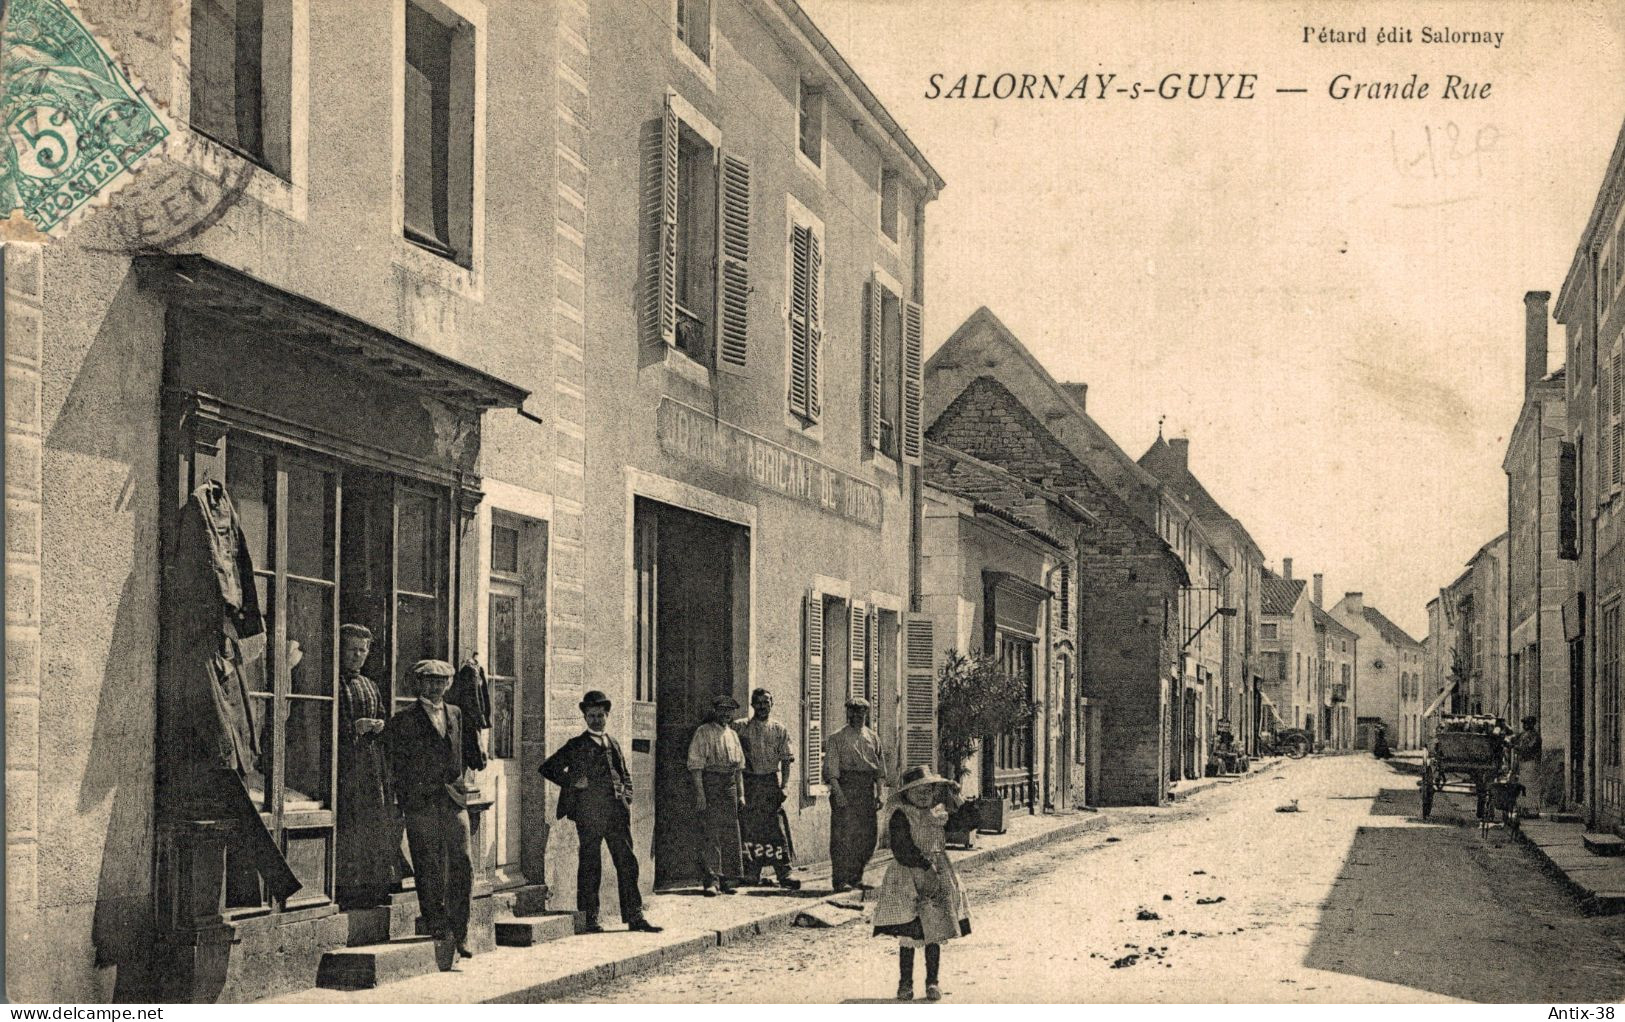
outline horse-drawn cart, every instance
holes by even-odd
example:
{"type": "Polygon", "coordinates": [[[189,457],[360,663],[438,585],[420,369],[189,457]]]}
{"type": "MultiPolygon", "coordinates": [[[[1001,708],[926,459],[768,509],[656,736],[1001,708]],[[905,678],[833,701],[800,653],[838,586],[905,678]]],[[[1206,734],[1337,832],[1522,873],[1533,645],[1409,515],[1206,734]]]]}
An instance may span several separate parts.
{"type": "Polygon", "coordinates": [[[1496,718],[1483,716],[1446,716],[1442,717],[1432,743],[1425,753],[1421,784],[1421,804],[1423,820],[1430,816],[1435,793],[1443,791],[1452,778],[1458,783],[1471,786],[1476,796],[1476,812],[1479,819],[1489,818],[1491,785],[1504,774],[1507,763],[1506,729],[1496,718]]]}

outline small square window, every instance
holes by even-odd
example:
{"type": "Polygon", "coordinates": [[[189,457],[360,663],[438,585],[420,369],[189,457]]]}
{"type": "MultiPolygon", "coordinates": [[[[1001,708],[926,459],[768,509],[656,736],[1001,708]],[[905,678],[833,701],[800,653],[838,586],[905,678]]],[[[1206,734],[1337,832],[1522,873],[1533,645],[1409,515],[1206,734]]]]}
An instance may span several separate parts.
{"type": "Polygon", "coordinates": [[[676,0],[676,25],[677,35],[700,60],[710,64],[711,0],[676,0]]]}
{"type": "Polygon", "coordinates": [[[815,166],[821,166],[823,145],[823,93],[821,89],[802,83],[799,92],[798,115],[798,150],[815,166]]]}
{"type": "Polygon", "coordinates": [[[492,549],[491,566],[493,571],[513,574],[518,572],[518,531],[510,527],[492,524],[492,549]]]}
{"type": "Polygon", "coordinates": [[[901,204],[899,174],[889,169],[884,169],[881,176],[880,193],[880,224],[883,234],[893,242],[899,241],[901,204]]]}

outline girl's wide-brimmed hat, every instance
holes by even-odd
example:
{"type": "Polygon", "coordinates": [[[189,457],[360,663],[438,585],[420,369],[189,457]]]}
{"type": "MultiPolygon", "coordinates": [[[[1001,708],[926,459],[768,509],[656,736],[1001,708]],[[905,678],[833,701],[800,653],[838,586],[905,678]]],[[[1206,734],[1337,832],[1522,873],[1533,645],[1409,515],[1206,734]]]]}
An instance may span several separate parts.
{"type": "Polygon", "coordinates": [[[938,775],[930,766],[916,766],[904,771],[900,778],[896,793],[900,794],[916,787],[935,784],[948,784],[948,780],[938,775]]]}

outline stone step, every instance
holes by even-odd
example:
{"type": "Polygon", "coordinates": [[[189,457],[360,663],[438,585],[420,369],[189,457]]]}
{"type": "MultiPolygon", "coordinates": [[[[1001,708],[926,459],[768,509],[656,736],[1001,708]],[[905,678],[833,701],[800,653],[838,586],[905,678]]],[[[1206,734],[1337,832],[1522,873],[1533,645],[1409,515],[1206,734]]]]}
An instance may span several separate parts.
{"type": "Polygon", "coordinates": [[[582,921],[579,913],[559,912],[531,916],[499,918],[495,921],[495,941],[498,946],[526,947],[579,934],[582,921]]]}
{"type": "Polygon", "coordinates": [[[1625,856],[1625,840],[1614,834],[1600,833],[1583,833],[1582,838],[1585,848],[1595,855],[1611,857],[1625,856]]]}
{"type": "Polygon", "coordinates": [[[368,989],[390,982],[438,971],[435,943],[427,938],[404,938],[379,944],[346,948],[325,953],[319,965],[316,984],[318,988],[351,990],[368,989]]]}
{"type": "Polygon", "coordinates": [[[1547,819],[1553,823],[1582,824],[1586,821],[1583,813],[1575,812],[1553,812],[1547,815],[1547,819]]]}

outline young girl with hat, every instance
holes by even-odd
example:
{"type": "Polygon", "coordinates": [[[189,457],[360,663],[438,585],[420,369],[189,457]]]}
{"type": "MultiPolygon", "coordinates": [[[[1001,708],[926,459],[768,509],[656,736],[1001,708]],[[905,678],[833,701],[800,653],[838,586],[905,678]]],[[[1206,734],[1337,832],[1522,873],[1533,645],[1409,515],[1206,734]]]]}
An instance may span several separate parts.
{"type": "Polygon", "coordinates": [[[925,947],[927,1000],[940,1000],[939,974],[941,942],[970,934],[968,908],[960,883],[945,850],[945,823],[954,808],[962,804],[956,784],[939,776],[930,767],[916,766],[904,772],[885,809],[888,845],[894,857],[885,874],[874,916],[874,935],[899,938],[899,1000],[913,998],[913,970],[916,947],[925,947]]]}

